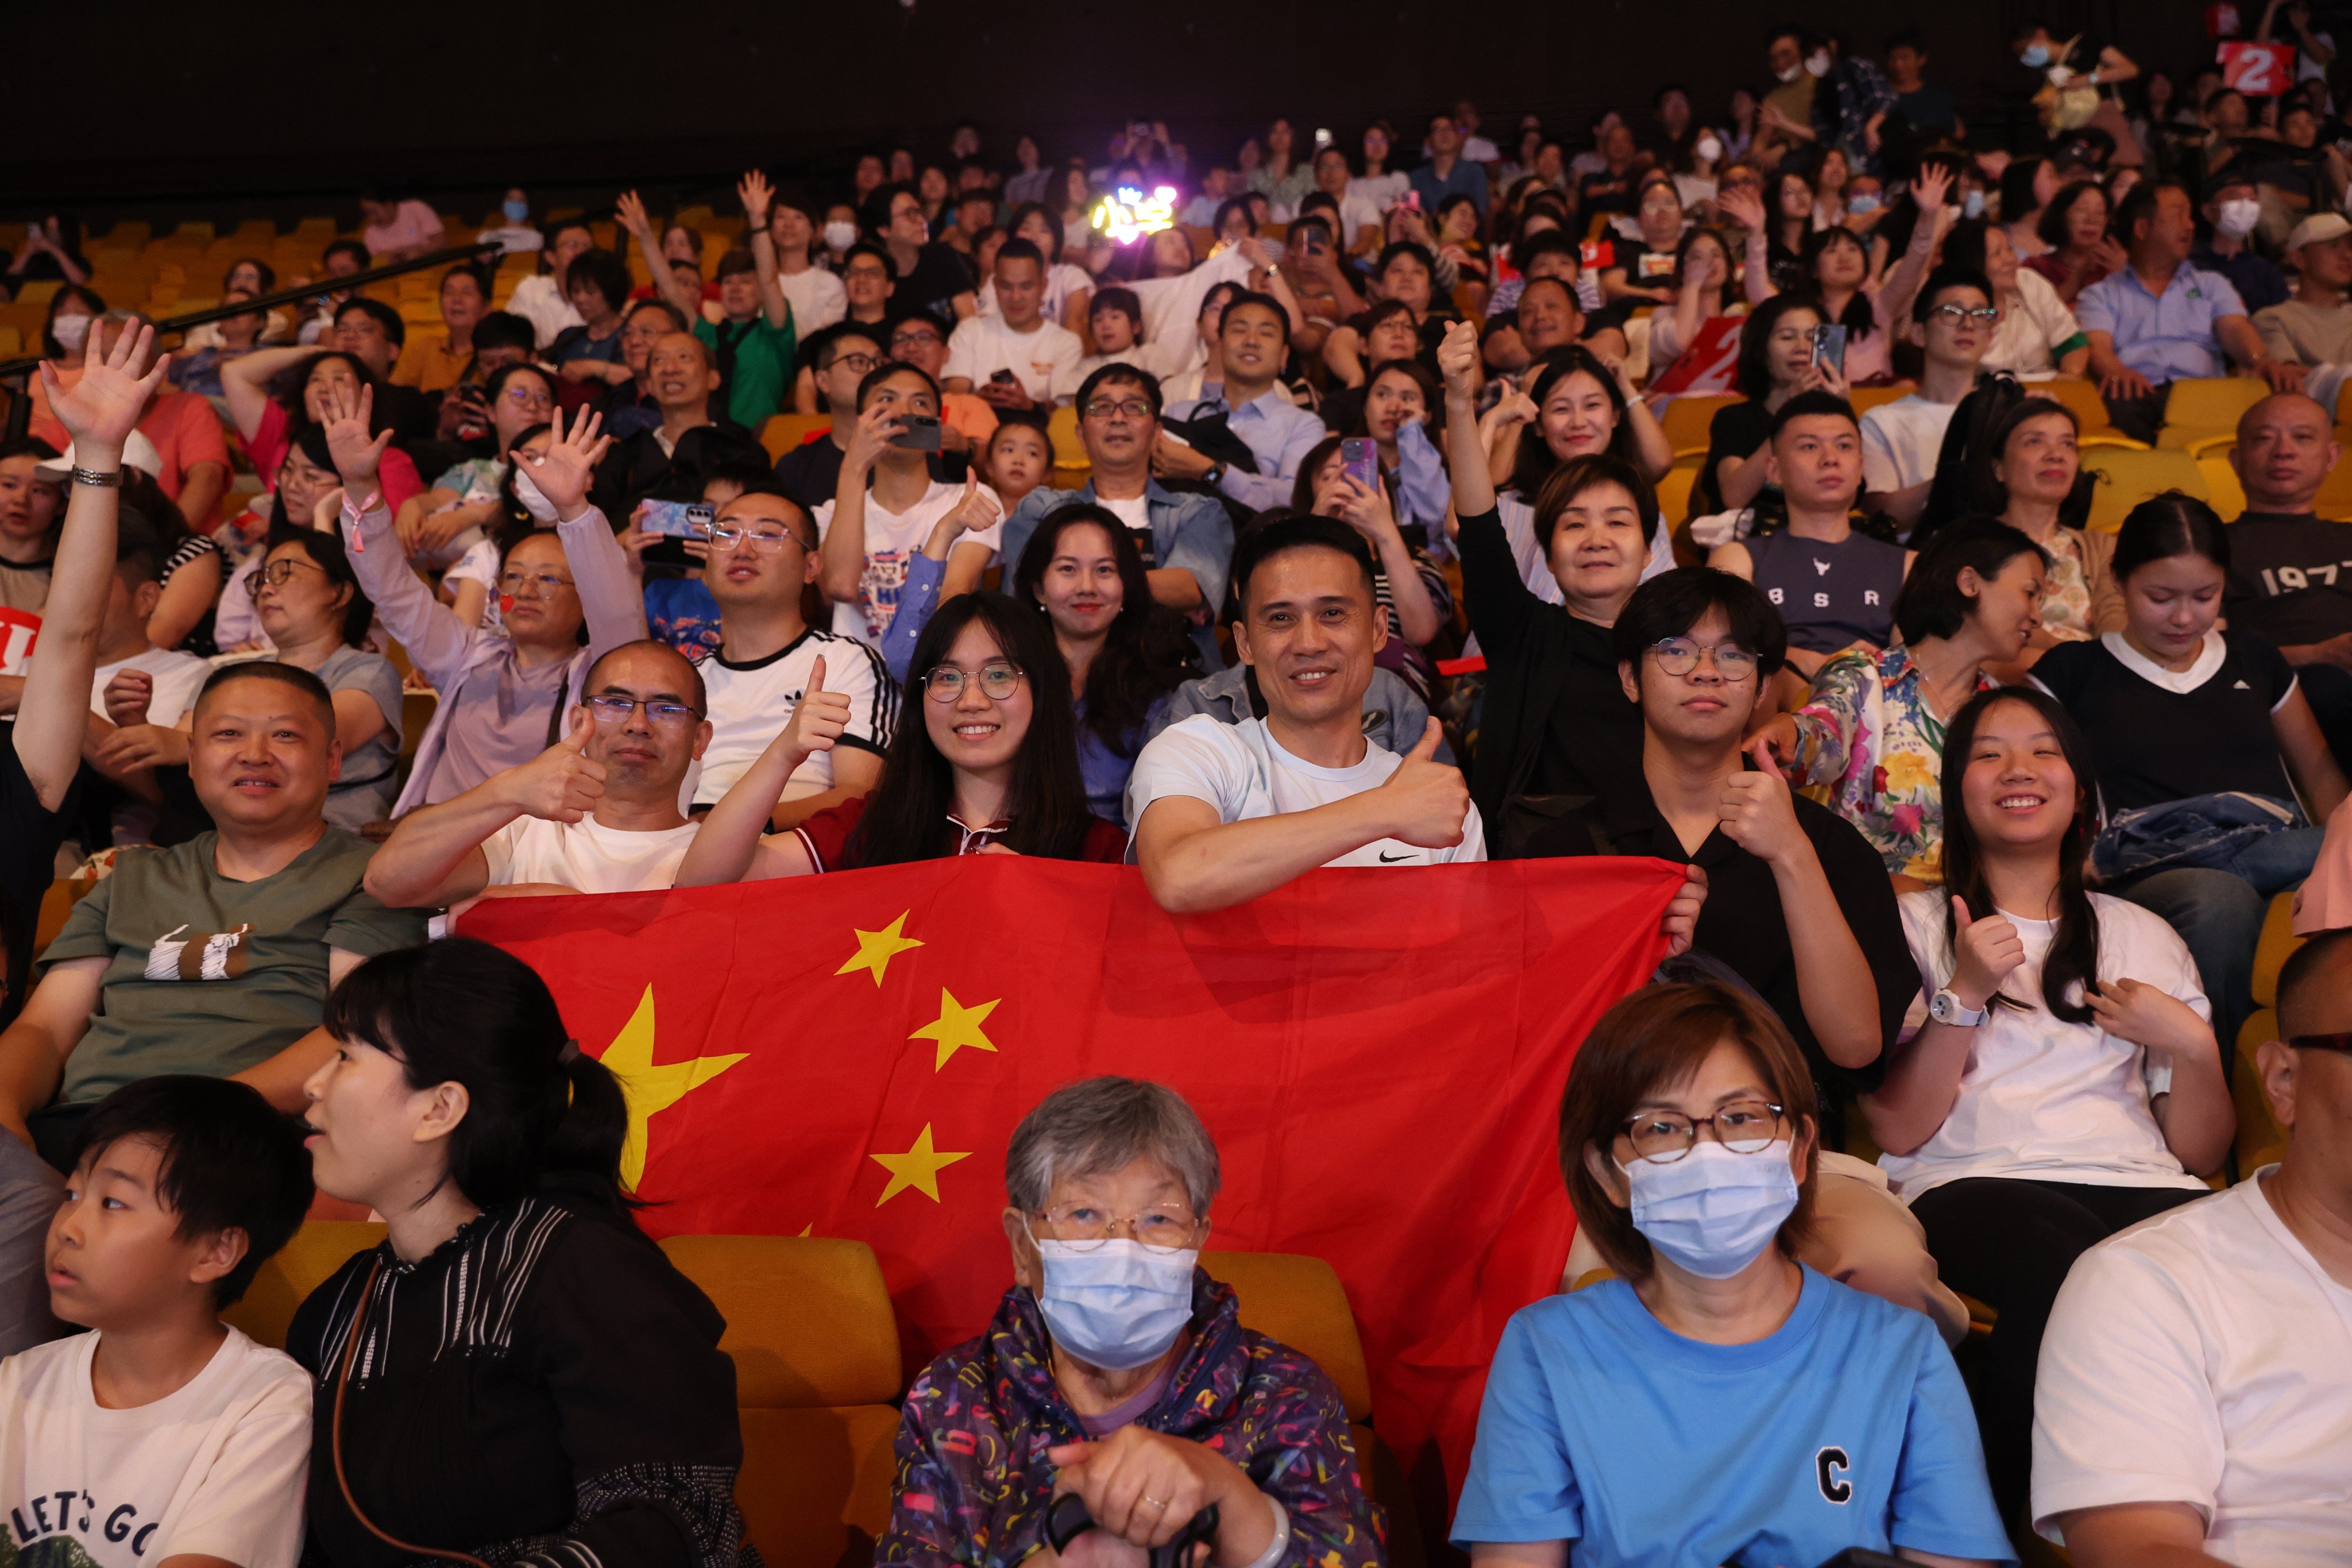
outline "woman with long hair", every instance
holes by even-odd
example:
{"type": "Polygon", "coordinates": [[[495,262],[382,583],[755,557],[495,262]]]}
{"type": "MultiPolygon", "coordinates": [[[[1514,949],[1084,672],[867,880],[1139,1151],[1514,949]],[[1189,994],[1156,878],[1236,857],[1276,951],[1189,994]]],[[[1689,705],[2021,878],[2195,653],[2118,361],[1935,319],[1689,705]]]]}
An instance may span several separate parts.
{"type": "MultiPolygon", "coordinates": [[[[344,351],[290,346],[257,350],[222,367],[222,386],[230,414],[257,472],[272,481],[286,451],[306,426],[324,423],[337,394],[354,401],[363,390],[371,395],[373,434],[388,429],[382,388],[362,361],[344,351]]],[[[414,460],[397,447],[387,447],[379,458],[377,476],[385,505],[394,510],[425,489],[414,460]]]]}
{"type": "MultiPolygon", "coordinates": [[[[1425,552],[1426,530],[1400,519],[1395,471],[1383,468],[1369,488],[1347,471],[1341,437],[1332,436],[1311,448],[1302,462],[1293,498],[1294,510],[1340,520],[1362,536],[1375,563],[1373,580],[1375,605],[1389,622],[1389,638],[1374,655],[1374,664],[1401,674],[1425,700],[1430,693],[1433,673],[1427,650],[1451,622],[1454,599],[1442,568],[1425,552]]],[[[1444,481],[1442,465],[1435,475],[1441,486],[1444,481]]]]}
{"type": "Polygon", "coordinates": [[[1717,410],[1709,428],[1709,450],[1694,489],[1694,515],[1704,516],[1756,505],[1766,489],[1769,436],[1774,416],[1791,396],[1821,390],[1845,400],[1851,389],[1840,368],[1816,353],[1815,335],[1823,320],[1817,303],[1801,293],[1773,295],[1753,310],[1742,325],[1734,381],[1741,398],[1717,410]]]}
{"type": "MultiPolygon", "coordinates": [[[[1803,237],[1797,288],[1811,296],[1823,321],[1848,329],[1843,372],[1850,385],[1870,384],[1893,379],[1892,344],[1933,256],[1954,216],[1943,204],[1956,179],[1952,168],[1941,163],[1924,163],[1908,190],[1914,209],[1927,219],[1913,224],[1903,258],[1881,282],[1872,279],[1866,243],[1850,229],[1835,226],[1808,232],[1803,237]]],[[[1718,198],[1723,209],[1748,227],[1746,288],[1751,305],[1759,305],[1776,291],[1789,291],[1777,285],[1765,254],[1764,216],[1760,201],[1743,190],[1718,198]]]]}
{"type": "Polygon", "coordinates": [[[1991,284],[2000,318],[1980,368],[1987,371],[2008,371],[2022,374],[2054,371],[2078,376],[2089,361],[2088,338],[2050,279],[2021,261],[2006,230],[1992,220],[1979,218],[1956,225],[1944,242],[1944,264],[1976,269],[1991,284]]]}
{"type": "Polygon", "coordinates": [[[521,960],[479,941],[454,938],[372,958],[330,994],[322,1021],[335,1052],[304,1086],[314,1176],[322,1193],[383,1214],[389,1235],[331,1275],[297,1310],[287,1349],[317,1380],[308,1500],[310,1554],[334,1568],[369,1568],[432,1555],[735,1568],[745,1556],[732,1485],[742,1455],[732,1364],[717,1345],[725,1325],[714,1306],[635,1225],[623,1165],[630,1117],[619,1080],[574,1039],[544,982],[521,960]]]}
{"type": "Polygon", "coordinates": [[[1713,229],[1694,227],[1683,236],[1674,254],[1671,308],[1657,310],[1651,314],[1650,361],[1654,380],[1692,344],[1706,323],[1719,317],[1747,312],[1745,300],[1735,300],[1730,294],[1731,270],[1730,252],[1722,237],[1713,229]]]}
{"type": "Polygon", "coordinates": [[[1954,714],[1941,759],[1945,886],[1902,895],[1898,906],[1927,1002],[1915,1004],[1916,1034],[1890,1052],[1885,1083],[1861,1101],[1894,1187],[1923,1226],[1945,1283],[1999,1310],[1974,1395],[1993,1487],[2005,1519],[2018,1519],[2027,1500],[2035,1363],[2050,1308],[2076,1256],[2125,1226],[2200,1196],[2229,1152],[2235,1121],[2208,1003],[2189,950],[2164,921],[2133,904],[2085,888],[2083,870],[2096,816],[2099,785],[2086,742],[2058,701],[2028,687],[1982,692],[1954,714]]]}
{"type": "Polygon", "coordinates": [[[1071,679],[1045,616],[998,593],[971,593],[940,605],[917,641],[899,724],[887,752],[881,782],[872,794],[813,815],[785,834],[761,835],[785,779],[813,752],[829,749],[848,717],[845,699],[832,698],[814,678],[784,729],[706,817],[675,881],[680,887],[809,874],[980,853],[1016,853],[1052,858],[1118,863],[1125,857],[1126,834],[1090,812],[1079,766],[1071,679]]]}

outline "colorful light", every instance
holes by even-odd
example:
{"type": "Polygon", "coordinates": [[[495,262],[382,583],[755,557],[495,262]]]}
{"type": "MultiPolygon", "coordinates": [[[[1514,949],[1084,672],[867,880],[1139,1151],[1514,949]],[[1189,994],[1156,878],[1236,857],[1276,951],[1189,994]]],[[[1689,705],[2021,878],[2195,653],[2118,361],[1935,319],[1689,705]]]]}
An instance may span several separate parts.
{"type": "Polygon", "coordinates": [[[1091,216],[1090,225],[1120,246],[1174,226],[1174,205],[1178,193],[1172,186],[1160,185],[1148,198],[1135,187],[1119,187],[1114,195],[1099,201],[1091,216]]]}

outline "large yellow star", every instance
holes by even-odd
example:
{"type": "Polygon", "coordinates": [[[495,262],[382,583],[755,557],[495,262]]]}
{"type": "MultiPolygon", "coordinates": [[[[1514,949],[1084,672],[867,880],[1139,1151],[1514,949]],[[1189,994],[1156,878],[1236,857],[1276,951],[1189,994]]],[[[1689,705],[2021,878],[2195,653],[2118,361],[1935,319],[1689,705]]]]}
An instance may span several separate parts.
{"type": "Polygon", "coordinates": [[[834,973],[837,975],[845,975],[862,969],[869,971],[877,988],[882,984],[888,962],[897,953],[923,944],[919,940],[905,937],[901,931],[910,911],[903,912],[881,931],[871,931],[852,928],[859,944],[858,951],[834,973]]]}
{"type": "Polygon", "coordinates": [[[633,1190],[640,1184],[646,1160],[648,1125],[651,1116],[674,1105],[697,1088],[744,1059],[747,1053],[696,1058],[691,1060],[656,1065],[653,1060],[656,1035],[654,992],[650,984],[635,1013],[602,1055],[601,1062],[619,1079],[626,1100],[628,1123],[621,1163],[623,1179],[633,1190]]]}
{"type": "Polygon", "coordinates": [[[946,1166],[968,1157],[970,1152],[940,1152],[934,1150],[932,1126],[927,1122],[908,1152],[898,1154],[875,1154],[868,1156],[890,1172],[890,1179],[875,1205],[877,1208],[903,1190],[917,1189],[936,1203],[940,1201],[937,1173],[946,1166]]]}
{"type": "Polygon", "coordinates": [[[958,1049],[967,1047],[994,1053],[997,1048],[982,1031],[982,1026],[1002,999],[994,999],[969,1008],[961,1005],[950,992],[942,988],[940,1018],[911,1032],[909,1039],[929,1038],[938,1042],[934,1070],[942,1069],[958,1049]]]}

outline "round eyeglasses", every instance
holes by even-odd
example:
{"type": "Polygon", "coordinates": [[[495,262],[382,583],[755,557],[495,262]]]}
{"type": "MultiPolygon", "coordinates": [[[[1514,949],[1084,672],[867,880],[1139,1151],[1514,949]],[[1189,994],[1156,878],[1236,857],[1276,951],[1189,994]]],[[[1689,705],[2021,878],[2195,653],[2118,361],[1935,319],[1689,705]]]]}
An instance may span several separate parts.
{"type": "Polygon", "coordinates": [[[1010,699],[1018,689],[1024,674],[1017,665],[1006,660],[991,660],[971,673],[951,665],[940,665],[926,672],[923,678],[924,691],[930,700],[941,703],[955,702],[962,694],[968,681],[976,680],[982,693],[991,700],[1001,701],[1010,699]]]}
{"type": "Polygon", "coordinates": [[[1767,1101],[1736,1101],[1702,1119],[1663,1110],[1648,1111],[1627,1119],[1621,1126],[1638,1157],[1654,1163],[1672,1163],[1685,1157],[1696,1144],[1700,1126],[1712,1126],[1717,1141],[1736,1153],[1759,1153],[1777,1140],[1785,1118],[1785,1108],[1767,1101]]]}

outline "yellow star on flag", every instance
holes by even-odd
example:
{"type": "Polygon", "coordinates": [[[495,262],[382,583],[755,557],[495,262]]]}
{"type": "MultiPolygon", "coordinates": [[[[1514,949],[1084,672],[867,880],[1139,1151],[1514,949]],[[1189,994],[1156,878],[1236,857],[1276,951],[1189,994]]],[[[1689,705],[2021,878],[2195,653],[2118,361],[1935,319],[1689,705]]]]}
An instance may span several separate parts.
{"type": "Polygon", "coordinates": [[[882,984],[888,962],[897,953],[924,944],[919,940],[904,936],[901,931],[910,911],[904,911],[882,930],[871,931],[852,928],[859,944],[857,952],[835,972],[836,976],[848,974],[862,969],[869,971],[877,988],[882,984]]]}
{"type": "Polygon", "coordinates": [[[747,1053],[697,1058],[682,1062],[656,1064],[653,1061],[656,1035],[654,990],[649,984],[636,1010],[599,1058],[619,1079],[626,1101],[628,1122],[621,1163],[623,1180],[633,1190],[640,1184],[646,1163],[648,1123],[653,1115],[678,1102],[694,1089],[744,1059],[747,1053]]]}
{"type": "Polygon", "coordinates": [[[868,1157],[890,1171],[890,1178],[876,1205],[877,1208],[900,1192],[912,1187],[937,1203],[940,1201],[937,1173],[947,1165],[969,1157],[969,1152],[938,1152],[934,1149],[932,1125],[927,1122],[907,1152],[897,1154],[873,1154],[868,1157]]]}
{"type": "Polygon", "coordinates": [[[993,999],[971,1007],[963,1007],[946,989],[942,988],[940,1018],[911,1032],[909,1039],[928,1038],[938,1042],[934,1070],[942,1069],[957,1050],[967,1047],[994,1053],[998,1049],[983,1032],[981,1026],[1002,999],[993,999]]]}

